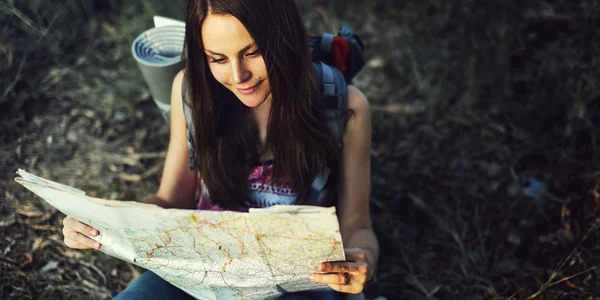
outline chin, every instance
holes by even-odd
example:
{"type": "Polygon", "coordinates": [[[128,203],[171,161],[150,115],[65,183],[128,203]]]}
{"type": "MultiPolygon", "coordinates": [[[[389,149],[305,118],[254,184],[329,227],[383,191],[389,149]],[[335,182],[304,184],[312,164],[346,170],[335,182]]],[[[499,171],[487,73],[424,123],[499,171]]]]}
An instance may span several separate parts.
{"type": "Polygon", "coordinates": [[[250,108],[258,107],[259,106],[264,103],[267,97],[268,97],[268,93],[266,96],[264,93],[256,93],[258,94],[246,95],[240,94],[236,94],[236,95],[241,102],[246,106],[250,108]]]}

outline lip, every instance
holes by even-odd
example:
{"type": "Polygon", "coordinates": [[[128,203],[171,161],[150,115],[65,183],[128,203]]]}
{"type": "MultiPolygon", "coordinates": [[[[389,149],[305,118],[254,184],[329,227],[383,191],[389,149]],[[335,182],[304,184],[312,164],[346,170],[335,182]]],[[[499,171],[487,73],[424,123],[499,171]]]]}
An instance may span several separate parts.
{"type": "Polygon", "coordinates": [[[245,95],[253,93],[258,90],[259,87],[263,81],[258,82],[255,86],[243,89],[242,88],[238,88],[238,90],[240,93],[245,95]]]}

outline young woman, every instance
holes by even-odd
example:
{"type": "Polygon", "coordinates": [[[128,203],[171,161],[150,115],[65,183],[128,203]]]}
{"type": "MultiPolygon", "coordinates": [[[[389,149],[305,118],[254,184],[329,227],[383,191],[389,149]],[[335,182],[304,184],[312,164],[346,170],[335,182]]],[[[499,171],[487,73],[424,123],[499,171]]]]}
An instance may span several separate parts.
{"type": "MultiPolygon", "coordinates": [[[[341,149],[330,131],[319,104],[320,95],[315,79],[306,33],[293,0],[189,0],[186,24],[186,68],[174,78],[171,99],[171,136],[160,187],[155,197],[147,201],[166,208],[178,208],[245,211],[250,207],[263,207],[277,204],[336,205],[347,261],[320,263],[319,270],[328,274],[310,274],[309,280],[326,284],[333,290],[344,293],[359,294],[371,277],[378,258],[378,243],[372,229],[369,213],[370,189],[370,155],[371,124],[369,104],[362,92],[353,86],[348,86],[348,115],[341,149]],[[194,131],[194,152],[190,159],[183,105],[189,105],[194,131]],[[316,178],[327,182],[317,197],[310,199],[311,185],[316,178]],[[194,197],[198,186],[202,192],[199,199],[194,197]]],[[[170,298],[179,299],[187,295],[150,272],[146,272],[116,298],[132,299],[151,291],[154,298],[159,291],[170,298]]],[[[96,230],[68,216],[63,220],[65,244],[72,249],[101,248],[81,233],[98,234],[96,230]]]]}

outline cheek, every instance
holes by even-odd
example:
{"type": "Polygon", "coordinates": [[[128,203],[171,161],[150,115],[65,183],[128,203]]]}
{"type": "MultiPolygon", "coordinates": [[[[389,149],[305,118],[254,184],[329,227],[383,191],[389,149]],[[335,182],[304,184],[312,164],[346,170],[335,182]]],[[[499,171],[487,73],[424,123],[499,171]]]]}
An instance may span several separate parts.
{"type": "Polygon", "coordinates": [[[263,59],[260,59],[253,64],[253,70],[255,70],[255,74],[264,79],[265,78],[267,77],[267,73],[266,64],[265,64],[263,59]]]}
{"type": "Polygon", "coordinates": [[[228,71],[224,68],[217,67],[211,66],[210,69],[213,76],[217,81],[224,85],[227,85],[228,83],[228,77],[229,79],[228,71]]]}

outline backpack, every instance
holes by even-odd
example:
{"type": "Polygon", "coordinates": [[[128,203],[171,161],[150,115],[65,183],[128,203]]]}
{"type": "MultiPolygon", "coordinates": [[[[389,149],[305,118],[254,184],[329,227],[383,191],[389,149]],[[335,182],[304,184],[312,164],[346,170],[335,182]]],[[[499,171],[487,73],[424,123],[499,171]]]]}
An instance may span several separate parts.
{"type": "Polygon", "coordinates": [[[345,24],[335,38],[332,34],[326,33],[321,36],[309,35],[309,42],[316,78],[322,95],[321,100],[321,107],[326,117],[330,129],[337,140],[340,147],[342,146],[342,142],[345,122],[344,114],[347,107],[347,84],[350,84],[355,75],[361,70],[365,63],[363,55],[364,45],[353,29],[345,24]]]}
{"type": "MultiPolygon", "coordinates": [[[[327,33],[321,36],[309,35],[309,43],[317,84],[322,95],[320,102],[321,108],[325,115],[328,126],[341,148],[343,139],[345,120],[345,114],[347,107],[347,84],[351,83],[356,74],[362,69],[365,64],[363,53],[364,47],[363,43],[353,29],[344,24],[337,36],[327,33]]],[[[192,120],[191,109],[186,103],[187,96],[185,86],[181,90],[188,142],[190,171],[195,169],[194,148],[194,131],[192,120]]],[[[325,184],[318,176],[313,183],[308,203],[315,202],[319,193],[323,188],[325,184]]]]}

